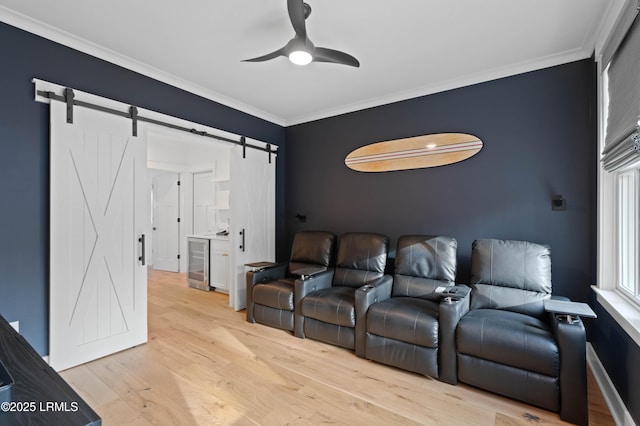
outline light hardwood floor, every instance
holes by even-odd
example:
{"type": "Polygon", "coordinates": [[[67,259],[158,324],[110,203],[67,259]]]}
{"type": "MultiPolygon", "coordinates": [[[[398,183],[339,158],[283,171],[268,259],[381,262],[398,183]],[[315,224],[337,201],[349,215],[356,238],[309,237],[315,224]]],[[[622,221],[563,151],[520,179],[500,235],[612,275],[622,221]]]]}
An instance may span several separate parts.
{"type": "MultiPolygon", "coordinates": [[[[214,292],[204,292],[186,287],[185,275],[149,270],[149,340],[147,344],[64,371],[62,375],[101,416],[105,425],[224,425],[347,424],[390,425],[394,424],[495,425],[564,424],[556,414],[462,385],[453,386],[425,377],[358,358],[352,352],[308,339],[298,339],[288,332],[246,322],[244,311],[236,312],[228,306],[228,296],[214,292]]],[[[613,421],[593,378],[589,372],[590,425],[614,425],[613,421]]]]}

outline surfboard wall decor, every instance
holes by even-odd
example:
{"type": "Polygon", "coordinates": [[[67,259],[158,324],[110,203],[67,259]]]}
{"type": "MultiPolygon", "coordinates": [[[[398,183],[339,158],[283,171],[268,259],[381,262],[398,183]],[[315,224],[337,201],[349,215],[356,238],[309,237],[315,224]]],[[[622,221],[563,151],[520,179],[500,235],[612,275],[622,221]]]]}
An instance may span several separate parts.
{"type": "Polygon", "coordinates": [[[474,135],[460,133],[441,133],[375,143],[361,147],[349,153],[345,159],[346,166],[356,171],[369,172],[380,172],[426,168],[452,164],[465,160],[477,154],[483,147],[482,141],[474,135]]]}

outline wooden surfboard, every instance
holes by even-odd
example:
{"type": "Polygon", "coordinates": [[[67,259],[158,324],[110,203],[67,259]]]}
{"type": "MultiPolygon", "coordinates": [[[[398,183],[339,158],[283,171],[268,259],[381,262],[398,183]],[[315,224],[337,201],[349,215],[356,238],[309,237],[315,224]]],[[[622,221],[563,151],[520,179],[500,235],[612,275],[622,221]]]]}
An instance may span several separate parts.
{"type": "Polygon", "coordinates": [[[482,149],[483,145],[482,141],[474,135],[460,133],[441,133],[375,143],[361,147],[349,153],[345,159],[345,164],[353,170],[365,172],[381,172],[434,167],[456,163],[472,157],[482,149]]]}

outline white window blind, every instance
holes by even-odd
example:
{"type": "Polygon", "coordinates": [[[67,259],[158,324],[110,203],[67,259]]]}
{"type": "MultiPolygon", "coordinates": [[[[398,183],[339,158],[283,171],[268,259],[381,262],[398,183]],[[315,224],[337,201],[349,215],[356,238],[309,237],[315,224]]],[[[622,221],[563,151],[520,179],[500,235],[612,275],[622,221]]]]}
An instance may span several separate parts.
{"type": "Polygon", "coordinates": [[[615,52],[607,69],[608,91],[609,104],[605,145],[602,155],[603,168],[608,171],[619,170],[640,158],[640,138],[639,134],[640,108],[640,19],[635,19],[629,31],[615,52]]]}
{"type": "Polygon", "coordinates": [[[629,30],[640,10],[640,0],[628,0],[625,5],[616,24],[603,49],[601,61],[603,65],[603,68],[607,66],[629,30]]]}

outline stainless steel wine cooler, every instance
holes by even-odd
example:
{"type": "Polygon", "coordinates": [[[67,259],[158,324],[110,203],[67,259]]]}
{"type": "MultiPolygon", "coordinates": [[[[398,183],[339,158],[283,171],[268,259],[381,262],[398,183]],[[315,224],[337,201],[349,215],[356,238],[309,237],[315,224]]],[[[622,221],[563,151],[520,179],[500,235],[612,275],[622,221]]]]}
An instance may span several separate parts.
{"type": "Polygon", "coordinates": [[[190,237],[187,239],[188,243],[188,285],[191,287],[206,291],[210,291],[210,258],[209,254],[210,248],[210,239],[190,237]]]}

